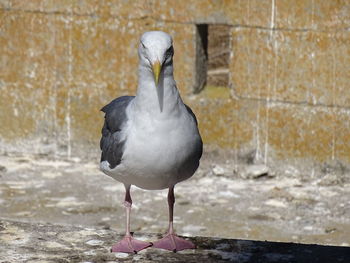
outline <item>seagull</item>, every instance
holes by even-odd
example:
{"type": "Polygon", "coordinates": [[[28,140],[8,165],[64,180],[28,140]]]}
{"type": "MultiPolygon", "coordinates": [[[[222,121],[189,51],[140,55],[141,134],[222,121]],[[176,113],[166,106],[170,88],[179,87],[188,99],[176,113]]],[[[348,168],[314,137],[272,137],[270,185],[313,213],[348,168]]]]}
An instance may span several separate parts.
{"type": "Polygon", "coordinates": [[[136,96],[123,96],[115,99],[101,109],[105,114],[105,119],[102,131],[102,137],[100,143],[101,153],[100,169],[107,175],[124,184],[125,188],[125,196],[124,205],[126,209],[126,232],[124,238],[111,247],[113,252],[136,253],[141,250],[151,246],[176,252],[181,250],[196,248],[193,243],[177,236],[173,226],[173,213],[175,200],[174,191],[174,185],[191,177],[198,168],[203,148],[197,120],[191,109],[183,103],[176,85],[173,74],[173,57],[174,53],[172,37],[163,31],[151,31],[145,33],[141,36],[138,51],[139,58],[138,73],[138,85],[136,96]],[[167,234],[160,240],[153,242],[147,242],[135,239],[130,232],[130,215],[132,204],[130,189],[132,185],[143,189],[152,190],[168,189],[169,223],[167,234]]]}

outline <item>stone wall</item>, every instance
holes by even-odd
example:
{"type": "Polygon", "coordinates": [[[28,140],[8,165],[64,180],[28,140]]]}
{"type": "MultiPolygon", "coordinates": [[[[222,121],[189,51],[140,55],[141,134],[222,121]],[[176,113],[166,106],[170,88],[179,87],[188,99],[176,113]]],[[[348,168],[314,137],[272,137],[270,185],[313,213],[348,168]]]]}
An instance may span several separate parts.
{"type": "Polygon", "coordinates": [[[186,102],[193,107],[199,119],[201,132],[206,145],[235,150],[242,155],[252,154],[255,162],[271,163],[280,161],[284,163],[331,163],[335,162],[346,163],[350,161],[350,70],[350,1],[299,0],[295,1],[279,0],[177,1],[176,5],[171,0],[125,1],[68,1],[34,0],[30,1],[0,0],[0,52],[1,56],[0,87],[0,135],[2,151],[22,151],[51,152],[70,156],[81,155],[81,145],[88,146],[86,151],[96,151],[103,118],[100,108],[115,97],[135,93],[137,80],[137,48],[139,36],[145,31],[156,29],[166,31],[173,35],[175,43],[175,76],[180,90],[186,102]],[[196,94],[197,24],[222,24],[230,26],[229,87],[208,87],[196,94]]]}

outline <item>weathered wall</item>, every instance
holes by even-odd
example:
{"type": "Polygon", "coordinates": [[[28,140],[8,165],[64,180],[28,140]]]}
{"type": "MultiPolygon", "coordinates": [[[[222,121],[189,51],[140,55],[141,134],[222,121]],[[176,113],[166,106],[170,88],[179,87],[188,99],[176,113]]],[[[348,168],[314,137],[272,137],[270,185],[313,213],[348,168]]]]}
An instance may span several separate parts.
{"type": "Polygon", "coordinates": [[[291,163],[304,160],[320,163],[339,161],[346,163],[350,161],[350,5],[349,1],[298,0],[202,1],[191,0],[177,1],[176,6],[170,1],[120,1],[58,1],[42,0],[22,1],[0,0],[0,50],[1,54],[0,89],[0,136],[3,150],[12,145],[33,148],[33,139],[37,151],[63,152],[69,155],[79,154],[80,145],[89,144],[97,148],[102,118],[99,108],[116,96],[135,92],[137,77],[137,45],[139,37],[146,30],[157,29],[167,31],[173,35],[175,43],[175,73],[178,85],[185,99],[194,109],[199,119],[202,136],[207,145],[214,145],[244,152],[255,151],[255,160],[263,162],[281,161],[291,163]],[[229,85],[227,89],[206,90],[199,94],[193,95],[195,79],[196,25],[200,23],[218,23],[230,25],[231,48],[229,85]]]}

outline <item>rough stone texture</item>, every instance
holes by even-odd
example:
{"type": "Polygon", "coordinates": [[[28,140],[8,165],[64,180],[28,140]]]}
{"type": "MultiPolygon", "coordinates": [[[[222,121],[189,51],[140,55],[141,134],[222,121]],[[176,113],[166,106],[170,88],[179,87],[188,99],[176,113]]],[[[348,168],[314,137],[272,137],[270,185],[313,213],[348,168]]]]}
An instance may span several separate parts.
{"type": "MultiPolygon", "coordinates": [[[[296,169],[291,166],[277,169],[268,169],[263,165],[236,165],[247,156],[240,156],[236,161],[231,155],[224,158],[218,153],[212,152],[203,156],[200,169],[190,180],[179,184],[175,187],[176,200],[174,221],[176,230],[179,234],[187,236],[203,236],[305,243],[314,243],[326,245],[350,246],[349,240],[350,232],[350,183],[348,177],[349,171],[339,163],[325,165],[310,175],[302,169],[296,169]]],[[[97,162],[87,162],[76,158],[72,160],[31,155],[32,156],[0,156],[0,217],[16,221],[39,222],[46,222],[54,224],[79,225],[118,230],[121,234],[125,225],[125,209],[123,205],[125,190],[123,185],[107,176],[98,170],[97,162]]],[[[132,187],[131,191],[133,202],[131,228],[136,233],[163,233],[167,230],[168,216],[166,190],[148,191],[132,187]]],[[[252,162],[248,158],[245,163],[252,162]]]]}
{"type": "MultiPolygon", "coordinates": [[[[243,240],[201,237],[189,238],[197,245],[197,249],[184,251],[176,253],[149,248],[136,254],[114,253],[109,252],[114,240],[119,240],[123,236],[110,230],[46,224],[32,224],[0,220],[0,263],[21,262],[135,262],[240,262],[244,263],[255,262],[304,263],[313,262],[317,263],[328,262],[348,262],[350,258],[350,248],[330,246],[310,245],[243,240]]],[[[135,236],[140,239],[153,241],[161,237],[154,234],[144,234],[135,236]]]]}
{"type": "Polygon", "coordinates": [[[176,57],[177,63],[183,67],[175,73],[180,90],[185,94],[190,92],[184,83],[191,85],[194,65],[191,59],[194,55],[194,33],[193,26],[144,20],[131,21],[114,17],[82,16],[63,14],[2,9],[0,10],[2,35],[0,39],[3,69],[1,73],[1,122],[0,133],[3,144],[8,144],[16,148],[16,144],[38,138],[41,143],[53,144],[53,153],[60,147],[68,154],[78,154],[78,144],[97,143],[103,119],[98,110],[115,97],[127,93],[134,93],[137,85],[137,49],[139,37],[144,31],[155,29],[166,30],[173,35],[175,42],[175,50],[185,55],[176,57]]]}
{"type": "Polygon", "coordinates": [[[350,93],[344,81],[350,76],[345,67],[350,64],[349,32],[335,33],[330,33],[307,31],[275,31],[246,28],[237,28],[233,33],[233,51],[235,55],[231,64],[231,69],[235,94],[240,97],[279,101],[286,103],[294,103],[348,108],[350,93]]]}
{"type": "Polygon", "coordinates": [[[287,1],[283,0],[259,0],[241,1],[237,0],[201,1],[191,0],[177,1],[176,6],[169,0],[164,1],[150,0],[127,1],[117,0],[69,1],[35,0],[28,1],[0,0],[0,49],[2,69],[0,73],[0,152],[32,152],[81,157],[90,154],[96,154],[100,130],[103,119],[98,110],[116,96],[134,93],[136,89],[137,71],[137,50],[138,40],[142,32],[153,29],[165,30],[173,35],[175,43],[175,76],[185,101],[193,107],[198,117],[204,142],[208,145],[236,151],[237,156],[245,153],[256,152],[254,162],[268,165],[293,164],[311,172],[316,167],[335,162],[341,162],[345,167],[350,160],[349,127],[350,105],[350,70],[350,2],[345,0],[330,1],[310,0],[287,1]],[[196,23],[222,24],[229,27],[229,85],[227,89],[205,90],[194,96],[196,85],[196,23]]]}

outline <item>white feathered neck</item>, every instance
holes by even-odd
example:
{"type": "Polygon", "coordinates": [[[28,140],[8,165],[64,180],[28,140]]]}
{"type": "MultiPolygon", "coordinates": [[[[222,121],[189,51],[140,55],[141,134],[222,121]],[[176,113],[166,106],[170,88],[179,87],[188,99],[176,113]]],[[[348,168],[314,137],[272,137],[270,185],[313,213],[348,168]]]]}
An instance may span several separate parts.
{"type": "Polygon", "coordinates": [[[176,114],[176,111],[183,107],[183,103],[179,94],[173,75],[173,64],[164,65],[161,72],[159,80],[158,87],[156,87],[152,70],[149,66],[144,64],[140,62],[138,70],[139,76],[138,87],[134,104],[137,109],[141,111],[147,112],[156,116],[159,115],[169,115],[176,114]]]}

